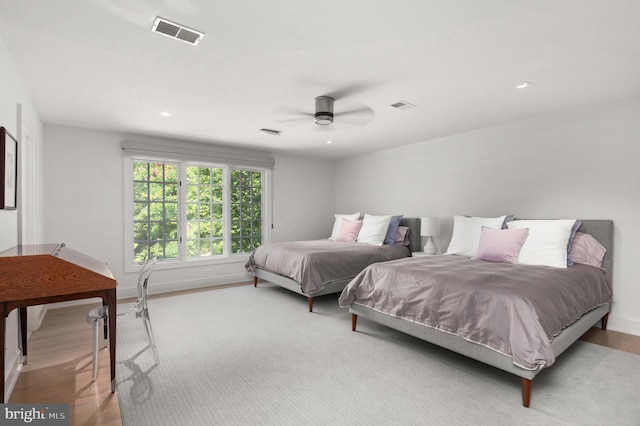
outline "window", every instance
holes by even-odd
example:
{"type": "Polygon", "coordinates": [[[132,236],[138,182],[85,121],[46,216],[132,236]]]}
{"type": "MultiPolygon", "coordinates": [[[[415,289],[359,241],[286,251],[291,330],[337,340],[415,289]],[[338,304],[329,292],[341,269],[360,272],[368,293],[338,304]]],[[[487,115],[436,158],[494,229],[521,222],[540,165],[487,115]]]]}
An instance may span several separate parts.
{"type": "Polygon", "coordinates": [[[238,253],[249,252],[261,245],[262,241],[262,190],[263,180],[260,172],[246,170],[232,169],[230,186],[231,190],[231,249],[232,253],[238,253]]]}
{"type": "Polygon", "coordinates": [[[223,183],[224,169],[220,168],[196,167],[187,167],[186,194],[187,230],[186,234],[187,244],[187,257],[222,255],[224,251],[223,212],[224,201],[223,192],[223,183]]]}
{"type": "Polygon", "coordinates": [[[131,212],[126,219],[129,223],[130,234],[125,237],[127,263],[136,263],[149,258],[155,258],[178,262],[208,259],[222,259],[250,252],[265,242],[265,194],[267,169],[187,162],[163,161],[145,158],[129,157],[126,166],[131,173],[129,200],[132,205],[131,212]]]}
{"type": "Polygon", "coordinates": [[[149,258],[168,259],[177,259],[179,255],[178,242],[178,165],[172,164],[155,163],[143,161],[134,161],[133,166],[133,205],[134,261],[139,262],[149,258]]]}

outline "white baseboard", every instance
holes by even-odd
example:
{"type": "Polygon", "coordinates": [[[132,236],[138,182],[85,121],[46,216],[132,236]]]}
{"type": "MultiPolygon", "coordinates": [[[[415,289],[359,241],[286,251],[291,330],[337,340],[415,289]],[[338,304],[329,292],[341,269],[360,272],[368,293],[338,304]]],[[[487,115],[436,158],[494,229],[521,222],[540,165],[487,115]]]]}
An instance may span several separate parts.
{"type": "Polygon", "coordinates": [[[607,329],[614,331],[640,336],[640,319],[637,318],[623,317],[616,316],[609,314],[607,329]]]}
{"type": "MultiPolygon", "coordinates": [[[[206,287],[211,287],[244,282],[248,282],[252,280],[252,275],[247,272],[234,274],[220,275],[213,277],[176,282],[160,283],[155,282],[150,284],[149,291],[150,295],[160,294],[206,287]]],[[[126,288],[118,291],[118,299],[136,297],[137,293],[137,288],[126,288]]]]}
{"type": "Polygon", "coordinates": [[[21,359],[21,355],[20,350],[18,350],[12,364],[9,368],[5,368],[5,403],[9,401],[12,392],[14,388],[16,383],[22,366],[21,359]]]}

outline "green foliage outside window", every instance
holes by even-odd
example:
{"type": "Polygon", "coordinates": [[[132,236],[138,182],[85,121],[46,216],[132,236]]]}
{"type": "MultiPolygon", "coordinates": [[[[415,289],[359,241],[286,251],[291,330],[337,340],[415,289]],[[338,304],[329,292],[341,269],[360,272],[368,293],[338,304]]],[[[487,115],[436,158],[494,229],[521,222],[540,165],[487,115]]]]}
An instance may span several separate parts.
{"type": "Polygon", "coordinates": [[[186,188],[187,194],[187,258],[222,255],[224,249],[223,228],[224,224],[223,211],[224,200],[223,196],[224,168],[213,168],[189,166],[186,170],[187,182],[186,188]]]}
{"type": "Polygon", "coordinates": [[[133,162],[134,212],[134,262],[140,262],[150,258],[158,258],[173,259],[178,258],[178,188],[177,165],[172,164],[145,162],[133,162]]]}
{"type": "Polygon", "coordinates": [[[231,196],[231,253],[238,253],[249,252],[262,244],[262,188],[263,176],[261,172],[255,171],[236,169],[232,169],[230,186],[231,196]]]}

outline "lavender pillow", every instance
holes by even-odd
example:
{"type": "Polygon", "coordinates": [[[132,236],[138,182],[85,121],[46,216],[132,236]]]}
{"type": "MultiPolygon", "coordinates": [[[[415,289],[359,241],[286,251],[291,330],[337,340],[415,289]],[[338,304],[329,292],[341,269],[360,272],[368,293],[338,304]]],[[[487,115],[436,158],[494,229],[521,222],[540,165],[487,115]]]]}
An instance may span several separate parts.
{"type": "Polygon", "coordinates": [[[571,251],[576,233],[581,226],[583,222],[580,220],[576,220],[571,230],[571,233],[568,241],[567,250],[567,266],[571,266],[573,263],[569,256],[569,254],[571,251]]]}
{"type": "Polygon", "coordinates": [[[496,229],[483,226],[481,231],[479,245],[476,254],[472,259],[482,260],[494,262],[517,263],[518,257],[521,249],[528,235],[528,228],[510,229],[496,229]]]}
{"type": "Polygon", "coordinates": [[[357,238],[363,222],[361,220],[353,221],[343,218],[338,233],[336,237],[336,241],[341,242],[355,242],[357,238]]]}
{"type": "Polygon", "coordinates": [[[410,230],[410,228],[406,226],[399,226],[396,234],[395,241],[396,244],[401,244],[407,246],[410,244],[409,234],[410,230]]]}
{"type": "Polygon", "coordinates": [[[607,249],[592,236],[588,234],[580,232],[576,232],[573,242],[573,245],[569,254],[569,257],[573,263],[587,264],[601,268],[603,259],[607,249]]]}

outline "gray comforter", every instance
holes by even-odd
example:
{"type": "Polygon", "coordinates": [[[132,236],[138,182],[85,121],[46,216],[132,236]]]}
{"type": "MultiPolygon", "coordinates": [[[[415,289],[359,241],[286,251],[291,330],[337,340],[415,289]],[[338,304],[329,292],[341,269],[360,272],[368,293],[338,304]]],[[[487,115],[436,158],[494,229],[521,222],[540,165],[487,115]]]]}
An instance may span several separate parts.
{"type": "Polygon", "coordinates": [[[339,301],[341,307],[359,304],[389,315],[402,318],[460,336],[465,339],[488,347],[512,358],[513,363],[522,368],[533,370],[553,364],[555,359],[550,342],[561,330],[574,322],[587,312],[611,299],[611,287],[600,269],[586,265],[575,265],[565,269],[550,267],[487,262],[454,255],[441,256],[417,257],[372,265],[355,277],[342,292],[339,301]]]}
{"type": "Polygon", "coordinates": [[[377,246],[361,243],[353,243],[337,242],[330,240],[313,240],[305,241],[273,243],[262,246],[253,251],[245,266],[250,273],[259,268],[290,278],[300,283],[301,289],[305,294],[312,295],[321,291],[328,282],[353,278],[366,267],[374,263],[398,259],[410,256],[410,251],[406,246],[399,244],[377,246]]]}

